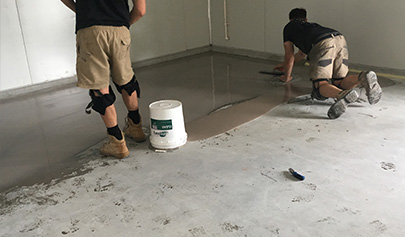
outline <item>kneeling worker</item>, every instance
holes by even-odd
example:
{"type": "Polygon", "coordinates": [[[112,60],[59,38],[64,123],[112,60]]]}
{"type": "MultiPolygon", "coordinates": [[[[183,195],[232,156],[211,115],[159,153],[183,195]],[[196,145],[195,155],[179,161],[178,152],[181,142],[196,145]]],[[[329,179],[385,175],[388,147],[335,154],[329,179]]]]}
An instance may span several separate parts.
{"type": "Polygon", "coordinates": [[[310,63],[310,79],[313,84],[313,89],[311,97],[320,100],[324,100],[328,98],[336,98],[337,100],[330,108],[327,113],[329,118],[335,119],[341,116],[345,111],[348,104],[357,101],[359,95],[353,88],[360,86],[365,88],[369,104],[376,104],[381,98],[382,91],[374,71],[364,71],[357,75],[348,75],[348,48],[344,36],[339,32],[333,29],[324,27],[316,23],[311,23],[307,21],[307,13],[305,9],[301,8],[296,8],[290,11],[289,16],[290,21],[284,28],[283,32],[285,56],[284,57],[284,62],[276,66],[275,69],[284,71],[284,75],[279,78],[286,83],[292,80],[291,75],[294,63],[299,61],[308,56],[310,63]],[[294,44],[300,50],[294,55],[294,44]]]}

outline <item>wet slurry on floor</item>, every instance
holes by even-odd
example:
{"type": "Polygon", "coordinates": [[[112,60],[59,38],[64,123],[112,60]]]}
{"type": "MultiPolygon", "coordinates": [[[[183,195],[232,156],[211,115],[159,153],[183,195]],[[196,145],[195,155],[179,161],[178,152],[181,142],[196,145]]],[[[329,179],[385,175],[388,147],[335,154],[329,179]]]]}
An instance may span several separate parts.
{"type": "MultiPolygon", "coordinates": [[[[84,114],[84,109],[89,101],[88,92],[73,85],[64,87],[42,93],[36,93],[2,101],[1,106],[2,115],[0,119],[2,132],[0,154],[0,170],[4,177],[0,182],[0,190],[5,190],[16,185],[32,184],[38,182],[48,182],[54,178],[61,177],[61,173],[70,173],[69,169],[79,169],[82,164],[78,163],[75,155],[102,140],[106,137],[105,129],[98,114],[94,112],[90,115],[84,114]]],[[[148,105],[155,101],[163,99],[173,99],[182,101],[186,125],[191,139],[195,133],[192,121],[197,120],[201,122],[201,118],[225,105],[259,98],[273,88],[269,81],[269,76],[257,73],[261,70],[271,68],[272,64],[266,61],[213,53],[207,53],[141,68],[135,70],[142,89],[142,97],[139,101],[144,127],[149,127],[149,116],[148,105]]],[[[119,117],[119,124],[123,128],[126,110],[121,98],[117,98],[116,105],[119,117]]],[[[203,135],[204,137],[220,133],[223,129],[203,135]]],[[[229,128],[242,122],[238,122],[224,128],[229,128]]],[[[238,115],[245,115],[249,113],[241,111],[238,115]]],[[[252,118],[251,116],[241,121],[245,122],[252,118]]],[[[198,139],[202,135],[198,135],[193,138],[198,139]]],[[[235,119],[241,116],[234,116],[235,119]]]]}
{"type": "MultiPolygon", "coordinates": [[[[257,118],[275,107],[296,97],[310,93],[311,85],[307,77],[308,67],[301,65],[295,66],[293,82],[286,84],[280,83],[277,76],[263,74],[259,71],[270,71],[279,62],[241,57],[217,53],[204,53],[198,55],[140,68],[135,70],[142,89],[142,96],[139,102],[144,127],[149,128],[149,116],[148,105],[156,100],[173,99],[181,101],[183,105],[185,125],[189,141],[195,141],[217,135],[257,118]]],[[[48,182],[82,166],[74,155],[103,140],[106,136],[105,129],[97,113],[85,114],[84,109],[89,100],[87,90],[76,88],[74,84],[44,93],[36,93],[1,102],[2,115],[0,121],[2,131],[0,169],[5,178],[0,181],[0,191],[18,185],[30,184],[43,181],[48,182]]],[[[117,98],[116,105],[119,118],[119,125],[123,128],[126,110],[121,98],[117,98]]],[[[386,78],[380,78],[380,82],[383,87],[392,85],[393,81],[386,78]]]]}

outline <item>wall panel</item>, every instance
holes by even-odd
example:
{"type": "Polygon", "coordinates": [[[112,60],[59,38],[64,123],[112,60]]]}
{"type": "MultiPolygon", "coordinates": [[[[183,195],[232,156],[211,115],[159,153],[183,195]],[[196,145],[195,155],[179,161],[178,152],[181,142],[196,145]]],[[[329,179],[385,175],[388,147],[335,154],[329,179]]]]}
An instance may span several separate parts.
{"type": "Polygon", "coordinates": [[[33,84],[41,83],[47,81],[69,77],[75,75],[75,50],[74,21],[73,14],[65,9],[60,1],[50,0],[17,0],[17,4],[19,11],[21,21],[22,31],[24,35],[24,41],[33,84]]]}
{"type": "Polygon", "coordinates": [[[26,86],[31,84],[31,78],[29,73],[29,69],[25,52],[25,48],[16,5],[15,0],[1,0],[0,3],[1,12],[0,17],[0,25],[1,23],[0,32],[0,91],[20,87],[26,86]]]}

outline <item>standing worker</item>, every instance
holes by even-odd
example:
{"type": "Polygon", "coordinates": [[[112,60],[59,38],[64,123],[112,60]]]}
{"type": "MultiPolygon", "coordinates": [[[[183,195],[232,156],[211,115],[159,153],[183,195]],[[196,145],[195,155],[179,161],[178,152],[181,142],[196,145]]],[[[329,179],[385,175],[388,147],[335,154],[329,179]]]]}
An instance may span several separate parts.
{"type": "Polygon", "coordinates": [[[328,98],[336,98],[337,100],[330,108],[327,113],[329,118],[335,119],[341,116],[345,111],[348,104],[357,101],[359,95],[353,88],[360,86],[365,88],[367,97],[370,104],[376,104],[381,98],[382,91],[374,71],[364,71],[357,75],[353,75],[347,76],[348,72],[348,51],[346,42],[344,36],[339,32],[333,29],[324,27],[316,23],[311,23],[307,22],[307,13],[305,9],[301,8],[295,8],[289,12],[289,22],[284,28],[283,33],[285,54],[283,63],[277,65],[274,70],[280,70],[285,72],[280,78],[281,81],[288,82],[292,80],[291,75],[294,63],[303,59],[308,56],[310,63],[310,79],[313,84],[313,88],[311,97],[320,100],[324,100],[328,98]],[[294,44],[300,50],[294,55],[294,44]]]}
{"type": "Polygon", "coordinates": [[[113,156],[120,159],[128,156],[129,152],[125,140],[124,134],[138,142],[147,140],[142,128],[137,99],[140,95],[140,89],[131,65],[130,52],[131,37],[129,27],[140,19],[145,13],[146,9],[145,0],[133,0],[133,9],[129,10],[128,0],[61,0],[67,7],[76,13],[77,63],[76,67],[78,80],[77,86],[89,90],[91,101],[85,111],[90,113],[90,107],[100,114],[106,127],[109,140],[101,148],[101,153],[108,156],[113,156]],[[110,75],[128,110],[125,127],[123,133],[118,125],[116,110],[114,104],[116,97],[110,85],[110,75]]]}

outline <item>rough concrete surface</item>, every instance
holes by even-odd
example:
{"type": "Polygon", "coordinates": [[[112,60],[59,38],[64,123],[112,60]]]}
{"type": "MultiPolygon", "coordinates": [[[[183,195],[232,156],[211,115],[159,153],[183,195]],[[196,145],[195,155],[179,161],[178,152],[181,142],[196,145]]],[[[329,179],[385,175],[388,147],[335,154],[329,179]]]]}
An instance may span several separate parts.
{"type": "Polygon", "coordinates": [[[220,135],[206,139],[190,142],[176,151],[164,153],[156,153],[150,150],[147,142],[139,144],[129,141],[130,157],[120,160],[100,156],[98,150],[101,143],[89,148],[77,157],[85,163],[83,168],[90,171],[46,184],[17,187],[1,194],[0,223],[0,236],[192,236],[368,236],[403,236],[405,213],[405,147],[405,99],[403,82],[398,80],[396,85],[384,88],[383,99],[375,106],[364,103],[351,105],[342,117],[336,120],[327,119],[326,113],[331,102],[313,102],[309,100],[281,105],[256,119],[220,135]],[[303,181],[297,180],[287,171],[291,167],[307,178],[303,181]]]}

